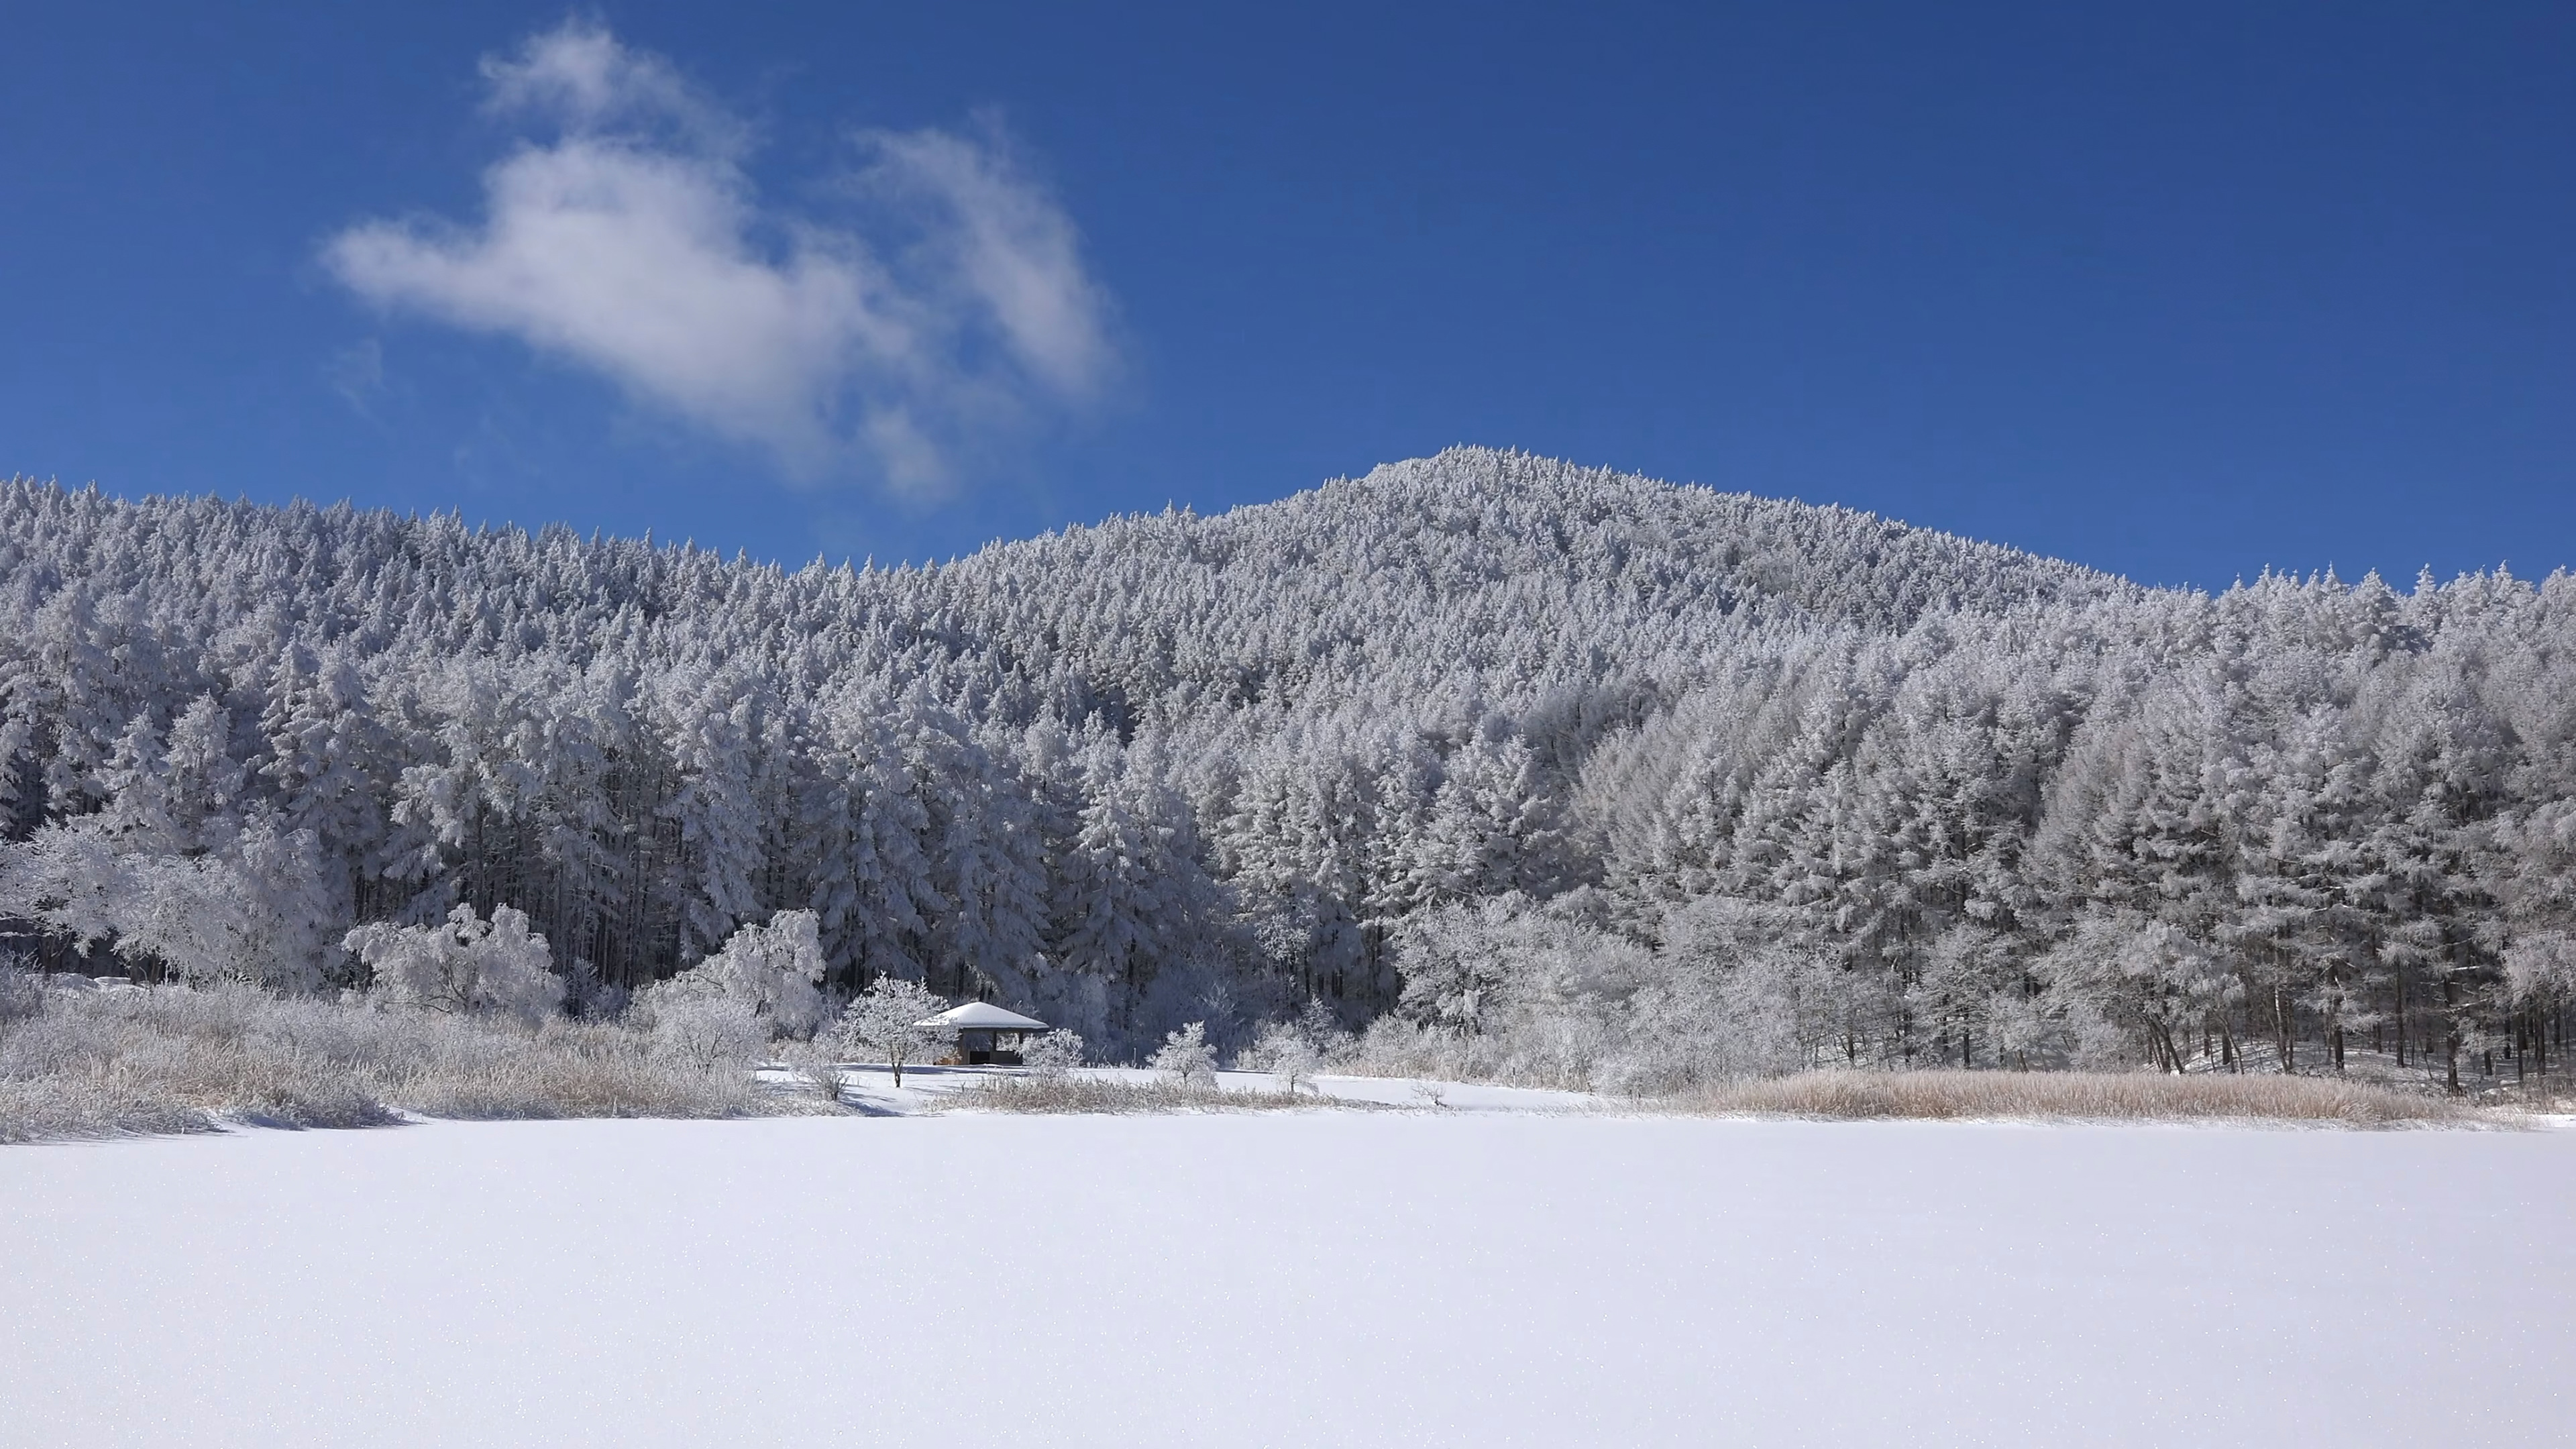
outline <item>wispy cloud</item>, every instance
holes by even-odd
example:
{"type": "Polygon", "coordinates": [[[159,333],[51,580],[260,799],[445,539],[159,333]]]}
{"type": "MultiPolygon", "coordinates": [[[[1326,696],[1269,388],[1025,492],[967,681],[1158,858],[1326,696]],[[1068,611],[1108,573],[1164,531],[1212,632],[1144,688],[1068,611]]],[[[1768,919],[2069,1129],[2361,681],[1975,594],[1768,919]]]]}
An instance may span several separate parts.
{"type": "Polygon", "coordinates": [[[375,401],[386,389],[381,343],[376,338],[368,338],[335,353],[324,368],[324,380],[361,416],[371,416],[375,401]]]}
{"type": "Polygon", "coordinates": [[[485,216],[474,226],[433,219],[363,221],[328,239],[323,260],[344,286],[382,307],[511,337],[614,378],[633,398],[772,453],[792,476],[812,480],[865,471],[902,493],[934,496],[953,484],[960,441],[1099,396],[1117,370],[1105,294],[1085,269],[1074,223],[1017,161],[1005,131],[988,117],[965,129],[859,133],[830,218],[793,215],[763,203],[745,170],[754,132],[657,55],[627,47],[596,22],[572,21],[482,65],[488,110],[529,130],[484,176],[485,216]]]}

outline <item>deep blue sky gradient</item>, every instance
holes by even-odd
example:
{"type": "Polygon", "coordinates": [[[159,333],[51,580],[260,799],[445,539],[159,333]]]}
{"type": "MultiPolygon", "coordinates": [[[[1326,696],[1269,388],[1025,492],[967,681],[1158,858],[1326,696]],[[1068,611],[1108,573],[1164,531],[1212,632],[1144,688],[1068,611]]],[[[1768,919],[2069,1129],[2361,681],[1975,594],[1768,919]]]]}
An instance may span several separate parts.
{"type": "Polygon", "coordinates": [[[114,490],[292,496],[700,541],[765,557],[928,557],[1170,500],[1211,512],[1467,440],[1727,487],[1847,504],[2165,582],[2218,586],[2266,566],[2447,573],[2506,561],[2535,576],[2576,556],[2576,8],[2561,5],[1745,6],[1070,6],[610,3],[593,12],[760,123],[765,194],[791,207],[860,126],[953,126],[995,107],[1083,231],[1092,270],[1117,300],[1130,378],[1106,407],[1034,432],[949,503],[905,508],[859,485],[793,487],[758,454],[699,433],[517,343],[377,315],[334,285],[315,258],[325,236],[366,217],[479,214],[479,174],[510,138],[476,110],[476,60],[565,19],[562,7],[459,2],[430,6],[16,5],[0,28],[0,469],[114,490]],[[332,378],[372,347],[384,380],[355,406],[332,378]]]}

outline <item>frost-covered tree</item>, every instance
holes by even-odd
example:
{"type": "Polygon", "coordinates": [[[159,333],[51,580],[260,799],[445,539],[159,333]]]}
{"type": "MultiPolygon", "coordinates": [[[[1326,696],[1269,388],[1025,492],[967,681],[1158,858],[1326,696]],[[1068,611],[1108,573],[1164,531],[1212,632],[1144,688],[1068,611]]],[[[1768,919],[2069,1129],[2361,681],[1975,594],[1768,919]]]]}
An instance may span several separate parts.
{"type": "Polygon", "coordinates": [[[1080,1034],[1061,1028],[1056,1028],[1029,1040],[1022,1049],[1022,1063],[1031,1076],[1050,1079],[1063,1078],[1084,1061],[1085,1045],[1080,1034]]]}
{"type": "Polygon", "coordinates": [[[563,982],[551,970],[551,954],[544,936],[529,932],[527,914],[508,906],[495,907],[489,920],[481,919],[470,906],[459,905],[438,925],[408,927],[379,922],[350,931],[342,945],[372,972],[375,989],[388,1000],[445,1013],[482,1013],[515,1017],[532,1024],[557,1009],[563,997],[563,982]]]}
{"type": "Polygon", "coordinates": [[[808,1038],[829,1019],[829,1008],[818,986],[826,972],[815,911],[782,911],[765,924],[747,924],[737,929],[721,949],[695,966],[649,989],[648,996],[665,1006],[685,999],[720,998],[741,1004],[772,1037],[808,1038]]]}
{"type": "Polygon", "coordinates": [[[345,918],[346,906],[321,862],[319,840],[310,830],[282,831],[265,815],[231,835],[220,852],[194,855],[119,852],[115,838],[77,824],[45,826],[24,842],[0,844],[0,912],[59,931],[85,955],[102,944],[134,967],[194,981],[233,980],[288,990],[310,990],[332,975],[336,956],[331,923],[345,918]]]}
{"type": "Polygon", "coordinates": [[[1277,1078],[1281,1090],[1292,1094],[1315,1074],[1323,1063],[1323,1053],[1300,1023],[1293,1021],[1274,1021],[1266,1026],[1250,1047],[1237,1056],[1238,1069],[1270,1073],[1277,1078]]]}
{"type": "Polygon", "coordinates": [[[1191,1085],[1212,1085],[1215,1079],[1215,1052],[1207,1041],[1204,1023],[1192,1022],[1169,1033],[1150,1058],[1148,1065],[1176,1082],[1191,1085]]]}
{"type": "Polygon", "coordinates": [[[933,1021],[948,1003],[917,983],[891,977],[881,977],[847,1005],[834,1027],[835,1043],[884,1061],[892,1071],[895,1085],[900,1088],[905,1067],[923,1060],[956,1041],[956,1029],[933,1021]]]}

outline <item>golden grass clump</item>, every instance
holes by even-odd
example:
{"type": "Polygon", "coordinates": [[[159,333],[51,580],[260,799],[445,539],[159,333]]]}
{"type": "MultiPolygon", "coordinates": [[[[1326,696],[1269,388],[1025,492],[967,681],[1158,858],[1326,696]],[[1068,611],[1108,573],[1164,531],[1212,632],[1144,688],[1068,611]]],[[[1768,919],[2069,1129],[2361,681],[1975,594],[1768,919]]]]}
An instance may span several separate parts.
{"type": "Polygon", "coordinates": [[[1788,1076],[1707,1085],[1669,1100],[1673,1109],[1705,1115],[1760,1115],[1839,1119],[2257,1120],[2369,1126],[2468,1121],[2486,1116],[2465,1103],[2368,1084],[2305,1076],[2075,1072],[1937,1071],[1889,1072],[1822,1070],[1788,1076]]]}

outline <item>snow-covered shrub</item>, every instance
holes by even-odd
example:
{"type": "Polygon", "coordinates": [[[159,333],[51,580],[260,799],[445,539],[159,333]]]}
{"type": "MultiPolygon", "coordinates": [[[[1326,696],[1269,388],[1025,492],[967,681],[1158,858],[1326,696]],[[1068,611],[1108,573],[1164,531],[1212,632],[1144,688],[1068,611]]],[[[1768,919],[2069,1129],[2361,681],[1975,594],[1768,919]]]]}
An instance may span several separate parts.
{"type": "Polygon", "coordinates": [[[842,1069],[829,1043],[827,1032],[810,1041],[785,1043],[777,1053],[788,1069],[791,1079],[825,1102],[837,1105],[841,1102],[844,1084],[842,1069]]]}
{"type": "Polygon", "coordinates": [[[645,1027],[658,1050],[700,1071],[713,1072],[726,1068],[747,1068],[771,1041],[767,1026],[743,1003],[723,996],[702,994],[652,1000],[645,1027]]]}
{"type": "Polygon", "coordinates": [[[1204,1023],[1193,1022],[1168,1034],[1164,1043],[1151,1057],[1149,1066],[1176,1082],[1187,1084],[1214,1084],[1215,1052],[1206,1040],[1204,1023]]]}
{"type": "Polygon", "coordinates": [[[705,997],[732,1001],[746,1008],[772,1038],[810,1038],[829,1018],[828,1006],[819,988],[827,967],[819,941],[817,913],[809,910],[779,911],[767,925],[745,924],[714,954],[667,981],[648,988],[648,994],[664,1002],[705,997]]]}
{"type": "Polygon", "coordinates": [[[1351,1056],[1356,1040],[1324,1003],[1310,999],[1294,1018],[1266,1024],[1251,1046],[1238,1055],[1237,1064],[1245,1069],[1272,1073],[1280,1078],[1283,1090],[1294,1092],[1299,1084],[1326,1068],[1351,1056]]]}
{"type": "Polygon", "coordinates": [[[848,1004],[834,1027],[834,1043],[887,1062],[899,1087],[905,1066],[922,1060],[956,1039],[956,1029],[929,1023],[929,1019],[946,1009],[947,1003],[916,982],[882,976],[848,1004]]]}
{"type": "Polygon", "coordinates": [[[1085,1042],[1078,1033],[1058,1027],[1025,1043],[1022,1049],[1022,1061],[1030,1075],[1043,1078],[1061,1078],[1084,1060],[1085,1042]]]}
{"type": "Polygon", "coordinates": [[[379,921],[347,933],[343,945],[373,972],[376,990],[388,1001],[448,1013],[472,1013],[511,1016],[533,1025],[556,1011],[563,998],[563,981],[551,971],[551,956],[544,936],[529,932],[527,915],[511,906],[496,906],[488,922],[479,919],[470,905],[459,905],[438,925],[407,927],[379,921]]]}
{"type": "Polygon", "coordinates": [[[1278,1022],[1266,1026],[1252,1045],[1239,1054],[1236,1065],[1241,1069],[1269,1073],[1277,1077],[1282,1091],[1293,1092],[1316,1073],[1322,1061],[1322,1054],[1307,1034],[1295,1023],[1278,1022]]]}

